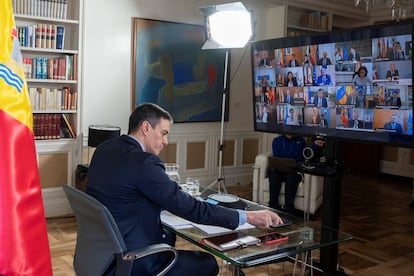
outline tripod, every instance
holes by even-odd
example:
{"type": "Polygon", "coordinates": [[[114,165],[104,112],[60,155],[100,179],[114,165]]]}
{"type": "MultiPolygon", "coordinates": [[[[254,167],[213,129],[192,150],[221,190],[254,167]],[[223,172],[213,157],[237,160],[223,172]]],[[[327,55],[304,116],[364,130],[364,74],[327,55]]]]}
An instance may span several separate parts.
{"type": "Polygon", "coordinates": [[[228,50],[226,50],[225,55],[224,79],[223,84],[222,109],[221,116],[220,142],[219,149],[219,157],[218,155],[219,161],[218,167],[219,171],[218,174],[218,178],[211,183],[204,191],[208,190],[216,184],[217,184],[217,189],[218,193],[221,193],[221,187],[226,194],[227,192],[225,185],[225,180],[223,176],[222,175],[222,163],[224,147],[223,140],[224,132],[225,116],[226,104],[227,82],[228,60],[228,50]]]}

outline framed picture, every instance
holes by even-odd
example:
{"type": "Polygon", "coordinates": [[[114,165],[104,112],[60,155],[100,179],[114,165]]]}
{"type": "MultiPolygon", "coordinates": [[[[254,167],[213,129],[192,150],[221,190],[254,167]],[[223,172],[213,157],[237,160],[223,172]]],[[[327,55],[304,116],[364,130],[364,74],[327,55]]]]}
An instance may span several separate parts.
{"type": "MultiPolygon", "coordinates": [[[[200,50],[204,42],[205,33],[204,26],[140,18],[133,18],[132,39],[132,109],[145,102],[156,103],[171,113],[175,122],[208,122],[221,120],[222,106],[224,87],[225,61],[226,52],[224,49],[200,50]]],[[[228,120],[228,99],[226,94],[225,120],[228,120]]],[[[227,69],[226,79],[228,79],[229,74],[227,69]]]]}

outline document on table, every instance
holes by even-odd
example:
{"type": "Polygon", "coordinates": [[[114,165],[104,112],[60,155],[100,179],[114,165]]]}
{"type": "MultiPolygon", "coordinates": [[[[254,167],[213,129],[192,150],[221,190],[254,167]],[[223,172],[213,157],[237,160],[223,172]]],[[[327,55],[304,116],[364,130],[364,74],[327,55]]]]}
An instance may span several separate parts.
{"type": "Polygon", "coordinates": [[[163,210],[160,215],[160,216],[162,223],[163,223],[175,229],[182,229],[189,228],[193,227],[192,222],[177,216],[165,210],[163,210]]]}
{"type": "Polygon", "coordinates": [[[227,228],[216,226],[199,224],[195,223],[192,223],[193,225],[201,230],[207,234],[211,235],[212,234],[221,234],[235,231],[249,229],[255,228],[255,226],[251,224],[247,223],[244,224],[238,227],[234,230],[227,228]]]}
{"type": "Polygon", "coordinates": [[[187,228],[196,227],[204,232],[209,235],[214,234],[220,234],[240,230],[255,228],[255,226],[248,223],[246,223],[238,227],[234,230],[227,228],[217,226],[207,225],[200,224],[192,222],[177,216],[165,210],[163,210],[160,215],[162,223],[163,223],[175,229],[183,229],[187,228]]]}

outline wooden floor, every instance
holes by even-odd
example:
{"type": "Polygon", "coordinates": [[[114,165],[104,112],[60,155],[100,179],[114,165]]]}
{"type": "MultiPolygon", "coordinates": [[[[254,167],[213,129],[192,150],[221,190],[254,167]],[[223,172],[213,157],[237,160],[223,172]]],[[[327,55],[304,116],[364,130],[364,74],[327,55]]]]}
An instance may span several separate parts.
{"type": "MultiPolygon", "coordinates": [[[[381,175],[377,177],[369,177],[347,173],[343,177],[342,183],[341,216],[340,229],[353,235],[355,239],[339,246],[338,262],[347,275],[359,276],[364,275],[374,275],[378,276],[387,275],[414,275],[414,209],[410,209],[408,206],[412,199],[412,180],[386,175],[381,175]]],[[[73,254],[76,240],[76,220],[72,217],[48,219],[47,222],[53,269],[54,276],[63,276],[74,275],[72,267],[73,254]]],[[[263,266],[254,268],[244,269],[245,275],[288,275],[292,273],[293,265],[288,263],[263,266]]],[[[241,185],[227,188],[229,192],[245,198],[251,198],[251,185],[241,185]]],[[[191,244],[180,239],[177,244],[177,248],[195,248],[191,244]]],[[[320,220],[320,209],[315,216],[316,221],[320,220]]],[[[223,264],[219,263],[223,271],[223,264]]]]}

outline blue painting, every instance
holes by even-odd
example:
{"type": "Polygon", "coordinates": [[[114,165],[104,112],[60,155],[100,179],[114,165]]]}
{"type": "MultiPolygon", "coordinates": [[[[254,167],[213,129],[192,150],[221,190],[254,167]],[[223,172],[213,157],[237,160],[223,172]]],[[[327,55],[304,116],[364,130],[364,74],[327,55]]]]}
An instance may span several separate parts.
{"type": "MultiPolygon", "coordinates": [[[[133,27],[133,89],[133,108],[144,102],[156,103],[171,113],[175,122],[197,122],[220,121],[221,117],[225,68],[225,49],[201,50],[205,35],[204,26],[138,18],[134,18],[133,27]]],[[[225,115],[226,121],[228,112],[228,100],[226,102],[225,115]]]]}

